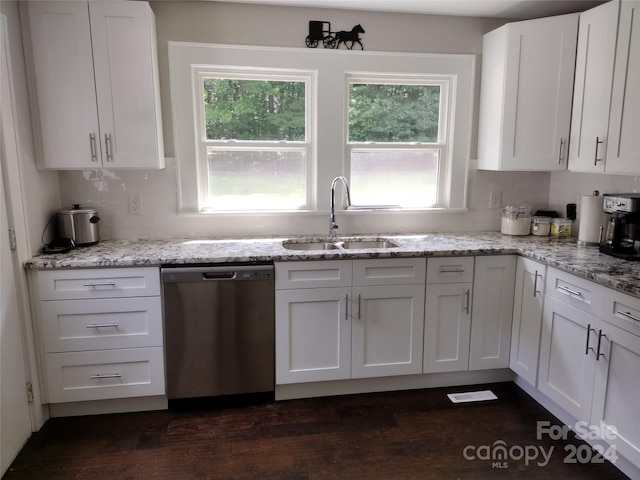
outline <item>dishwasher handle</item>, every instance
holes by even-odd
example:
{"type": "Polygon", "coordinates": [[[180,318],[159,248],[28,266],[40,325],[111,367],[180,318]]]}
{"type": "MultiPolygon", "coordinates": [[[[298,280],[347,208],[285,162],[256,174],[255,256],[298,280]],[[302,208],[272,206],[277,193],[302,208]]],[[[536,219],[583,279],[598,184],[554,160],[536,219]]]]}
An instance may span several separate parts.
{"type": "Polygon", "coordinates": [[[236,271],[224,271],[222,272],[202,272],[202,280],[231,280],[236,278],[236,271]]]}

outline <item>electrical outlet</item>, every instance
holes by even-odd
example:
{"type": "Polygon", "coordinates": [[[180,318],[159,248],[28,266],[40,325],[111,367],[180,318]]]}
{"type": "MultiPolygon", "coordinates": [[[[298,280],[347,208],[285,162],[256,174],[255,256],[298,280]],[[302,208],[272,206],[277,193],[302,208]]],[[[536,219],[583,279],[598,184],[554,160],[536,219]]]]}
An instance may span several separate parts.
{"type": "Polygon", "coordinates": [[[489,207],[491,209],[497,209],[501,207],[501,196],[502,192],[499,190],[491,190],[490,192],[489,207]]]}
{"type": "Polygon", "coordinates": [[[129,214],[132,215],[140,215],[141,213],[141,199],[139,195],[129,195],[128,199],[129,207],[129,214]]]}

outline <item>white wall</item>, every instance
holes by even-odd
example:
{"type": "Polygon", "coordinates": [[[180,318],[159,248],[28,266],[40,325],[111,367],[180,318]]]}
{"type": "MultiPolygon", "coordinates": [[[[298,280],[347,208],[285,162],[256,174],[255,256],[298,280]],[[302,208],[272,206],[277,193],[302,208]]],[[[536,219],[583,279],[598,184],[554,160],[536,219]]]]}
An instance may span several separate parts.
{"type": "MultiPolygon", "coordinates": [[[[150,3],[156,15],[158,42],[161,92],[166,154],[170,157],[174,155],[173,130],[167,52],[167,41],[177,41],[297,47],[303,48],[309,20],[331,21],[332,30],[348,29],[360,22],[366,31],[362,38],[366,50],[435,53],[477,54],[475,103],[471,147],[471,159],[476,155],[478,102],[482,41],[483,34],[503,24],[504,20],[474,18],[399,14],[304,8],[292,8],[211,2],[159,1],[150,3]]],[[[239,215],[216,216],[186,215],[178,213],[175,161],[169,157],[165,171],[126,172],[106,171],[60,172],[60,185],[63,204],[81,203],[97,208],[101,219],[101,238],[121,238],[126,239],[189,236],[284,235],[326,233],[328,212],[290,215],[263,215],[258,218],[239,215]],[[142,216],[128,215],[127,198],[129,194],[141,195],[142,216]]],[[[546,208],[549,194],[549,173],[500,173],[477,171],[472,160],[469,179],[468,212],[454,213],[349,213],[339,215],[340,233],[384,233],[487,230],[499,230],[499,210],[489,208],[490,190],[502,191],[503,204],[528,203],[537,208],[546,208]]]]}

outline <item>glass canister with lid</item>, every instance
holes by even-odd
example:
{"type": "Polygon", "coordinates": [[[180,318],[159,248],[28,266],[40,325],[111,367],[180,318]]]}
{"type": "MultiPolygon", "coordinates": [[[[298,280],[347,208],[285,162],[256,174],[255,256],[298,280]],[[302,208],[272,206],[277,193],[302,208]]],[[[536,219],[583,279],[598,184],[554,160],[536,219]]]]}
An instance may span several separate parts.
{"type": "Polygon", "coordinates": [[[539,236],[549,236],[551,227],[552,219],[551,217],[543,216],[534,216],[532,220],[531,229],[532,235],[539,236]]]}
{"type": "Polygon", "coordinates": [[[501,233],[508,235],[529,235],[531,226],[532,214],[532,207],[527,205],[522,205],[518,206],[505,206],[501,211],[501,233]]]}
{"type": "Polygon", "coordinates": [[[552,237],[559,238],[567,238],[571,236],[572,220],[568,218],[557,218],[553,219],[550,232],[552,237]]]}

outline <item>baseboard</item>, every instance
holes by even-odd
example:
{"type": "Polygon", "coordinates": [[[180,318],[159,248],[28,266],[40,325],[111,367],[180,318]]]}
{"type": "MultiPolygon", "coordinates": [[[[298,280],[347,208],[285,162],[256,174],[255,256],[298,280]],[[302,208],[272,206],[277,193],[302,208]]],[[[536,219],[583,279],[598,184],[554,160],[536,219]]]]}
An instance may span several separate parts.
{"type": "Polygon", "coordinates": [[[316,382],[310,383],[275,385],[275,400],[283,400],[353,394],[441,387],[503,382],[513,380],[513,372],[507,369],[456,372],[387,377],[382,377],[316,382]]]}
{"type": "Polygon", "coordinates": [[[49,404],[50,417],[62,417],[103,414],[132,412],[158,410],[165,410],[169,407],[166,396],[151,396],[147,397],[143,397],[77,402],[49,404]]]}

